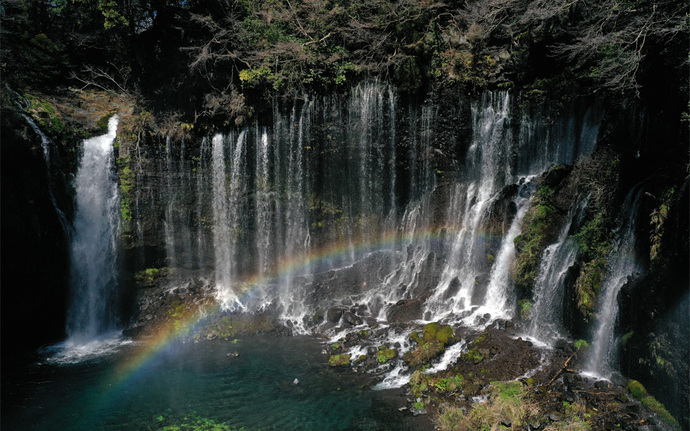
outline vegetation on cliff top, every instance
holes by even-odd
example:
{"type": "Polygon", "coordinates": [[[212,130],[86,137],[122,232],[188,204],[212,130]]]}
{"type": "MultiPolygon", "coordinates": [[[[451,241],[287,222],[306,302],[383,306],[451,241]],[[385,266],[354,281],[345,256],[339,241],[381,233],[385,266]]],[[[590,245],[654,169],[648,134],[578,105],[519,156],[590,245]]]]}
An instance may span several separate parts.
{"type": "Polygon", "coordinates": [[[673,0],[606,0],[595,4],[576,1],[507,0],[443,1],[389,0],[357,1],[223,0],[215,2],[166,0],[130,2],[109,1],[7,1],[0,12],[3,28],[2,73],[12,86],[51,89],[57,85],[105,89],[136,94],[159,110],[183,112],[179,120],[189,124],[208,121],[214,124],[241,123],[253,114],[259,96],[290,95],[300,92],[336,88],[366,76],[380,76],[395,83],[403,92],[415,92],[431,84],[461,84],[469,90],[490,87],[524,86],[535,101],[561,81],[555,77],[568,75],[568,93],[578,84],[582,92],[607,91],[628,96],[637,95],[645,82],[669,95],[681,85],[687,45],[685,17],[689,5],[673,0]]]}

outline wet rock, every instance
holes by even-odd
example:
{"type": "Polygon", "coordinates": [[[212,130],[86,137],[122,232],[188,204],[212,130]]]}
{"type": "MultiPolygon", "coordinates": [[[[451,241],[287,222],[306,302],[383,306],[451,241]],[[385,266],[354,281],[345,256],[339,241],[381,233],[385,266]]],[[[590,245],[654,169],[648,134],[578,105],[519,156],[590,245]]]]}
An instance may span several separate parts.
{"type": "Polygon", "coordinates": [[[387,312],[387,319],[389,323],[402,323],[414,320],[421,319],[422,315],[422,301],[415,299],[404,299],[391,306],[387,312]]]}
{"type": "Polygon", "coordinates": [[[344,307],[333,307],[328,310],[326,317],[329,322],[334,323],[338,323],[343,315],[344,312],[348,309],[344,307]]]}
{"type": "Polygon", "coordinates": [[[351,311],[347,311],[342,314],[342,316],[344,321],[349,324],[353,326],[361,325],[364,321],[358,316],[351,311]]]}
{"type": "Polygon", "coordinates": [[[569,344],[568,343],[565,339],[560,338],[555,342],[554,347],[556,350],[563,351],[567,351],[568,349],[569,344]]]}
{"type": "Polygon", "coordinates": [[[609,382],[602,380],[600,380],[594,383],[595,388],[599,390],[609,390],[613,387],[612,386],[609,382]]]}

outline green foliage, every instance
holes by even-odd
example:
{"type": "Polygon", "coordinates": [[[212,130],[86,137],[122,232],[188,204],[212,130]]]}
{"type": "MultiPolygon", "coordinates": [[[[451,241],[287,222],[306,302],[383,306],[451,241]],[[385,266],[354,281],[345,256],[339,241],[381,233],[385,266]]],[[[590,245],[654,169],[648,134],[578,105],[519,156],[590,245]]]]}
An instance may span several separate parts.
{"type": "Polygon", "coordinates": [[[577,302],[577,306],[583,316],[588,317],[592,314],[596,298],[602,286],[604,278],[606,266],[606,262],[605,258],[601,257],[582,265],[580,272],[575,284],[577,302]]]}
{"type": "Polygon", "coordinates": [[[194,415],[185,417],[182,421],[167,419],[161,415],[154,419],[159,423],[154,425],[156,430],[161,431],[243,431],[244,427],[235,427],[223,422],[218,422],[212,419],[194,415]]]}
{"type": "Polygon", "coordinates": [[[413,407],[417,409],[417,410],[421,410],[424,409],[425,406],[423,402],[422,402],[416,401],[418,402],[413,403],[413,407]]]}
{"type": "Polygon", "coordinates": [[[589,345],[587,341],[583,339],[579,339],[575,341],[574,345],[577,350],[585,349],[589,347],[589,345]]]}
{"type": "Polygon", "coordinates": [[[160,268],[148,268],[139,272],[135,273],[134,277],[138,284],[143,285],[152,285],[161,277],[167,276],[170,271],[170,269],[166,267],[160,268]]]}
{"type": "Polygon", "coordinates": [[[674,197],[675,191],[675,187],[670,187],[663,193],[658,206],[652,212],[650,216],[650,225],[651,229],[650,236],[650,262],[652,266],[656,268],[660,267],[663,263],[660,258],[660,251],[662,246],[666,220],[674,197]]]}
{"type": "Polygon", "coordinates": [[[610,246],[610,237],[608,228],[608,224],[603,213],[599,212],[589,221],[585,224],[575,236],[581,253],[584,260],[593,260],[608,253],[610,246]]]}
{"type": "Polygon", "coordinates": [[[592,416],[588,413],[586,405],[580,402],[570,403],[564,400],[563,404],[564,410],[564,417],[562,420],[551,423],[545,429],[545,431],[588,431],[592,429],[590,424],[587,420],[592,416]]]}
{"type": "Polygon", "coordinates": [[[134,188],[136,183],[136,177],[129,165],[130,159],[128,157],[123,159],[119,159],[121,169],[119,169],[119,180],[120,202],[120,209],[123,222],[128,226],[132,219],[133,215],[131,206],[132,206],[134,188]]]}
{"type": "Polygon", "coordinates": [[[476,364],[484,360],[484,355],[480,353],[476,347],[474,347],[467,351],[466,353],[462,354],[461,359],[467,362],[475,363],[476,364]]]}
{"type": "Polygon", "coordinates": [[[533,304],[529,299],[523,299],[518,301],[518,305],[520,312],[520,317],[521,321],[525,322],[530,321],[533,304]]]}
{"type": "Polygon", "coordinates": [[[27,113],[33,117],[40,129],[41,129],[53,137],[60,135],[65,129],[64,123],[61,116],[50,102],[32,94],[25,94],[24,98],[29,102],[29,106],[25,109],[27,113]]]}
{"type": "Polygon", "coordinates": [[[514,239],[516,250],[516,255],[512,273],[516,284],[524,288],[531,288],[534,284],[538,274],[540,257],[553,236],[553,231],[558,221],[557,212],[551,201],[553,197],[553,190],[547,186],[543,186],[533,196],[531,205],[524,219],[521,234],[514,239]]]}
{"type": "Polygon", "coordinates": [[[465,416],[461,408],[455,407],[451,407],[446,405],[440,409],[439,415],[435,421],[440,431],[467,431],[468,429],[465,425],[465,416]]]}

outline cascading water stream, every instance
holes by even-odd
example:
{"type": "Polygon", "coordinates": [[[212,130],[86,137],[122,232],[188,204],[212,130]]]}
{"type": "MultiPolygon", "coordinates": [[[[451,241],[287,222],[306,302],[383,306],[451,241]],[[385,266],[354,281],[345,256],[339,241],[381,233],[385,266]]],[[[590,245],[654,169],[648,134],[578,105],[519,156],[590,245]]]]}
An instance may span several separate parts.
{"type": "Polygon", "coordinates": [[[609,378],[615,370],[618,351],[618,344],[615,339],[615,325],[619,309],[618,304],[618,294],[623,286],[642,269],[637,260],[635,249],[638,211],[643,190],[637,185],[628,194],[623,205],[623,209],[620,215],[620,223],[617,229],[618,241],[613,255],[609,261],[607,273],[603,282],[597,307],[597,317],[594,335],[585,371],[598,377],[609,378]]]}
{"type": "Polygon", "coordinates": [[[472,107],[473,127],[473,137],[467,156],[467,161],[461,174],[465,180],[459,182],[455,186],[447,216],[451,230],[458,232],[450,243],[448,263],[445,267],[439,285],[426,305],[433,319],[439,319],[452,315],[460,315],[470,308],[476,278],[479,274],[480,260],[486,255],[484,240],[482,236],[482,223],[491,200],[506,180],[505,172],[509,164],[505,159],[510,138],[509,128],[507,124],[509,115],[509,99],[508,92],[487,96],[480,105],[472,107]]]}
{"type": "Polygon", "coordinates": [[[526,334],[542,342],[553,344],[564,332],[562,326],[562,313],[566,276],[569,269],[574,265],[578,249],[575,239],[568,235],[573,222],[581,218],[587,201],[583,200],[579,207],[574,206],[569,210],[566,223],[559,234],[557,241],[546,248],[542,255],[539,273],[534,289],[534,303],[530,315],[531,322],[526,334]]]}
{"type": "Polygon", "coordinates": [[[514,306],[511,302],[511,289],[512,285],[510,271],[515,253],[515,246],[514,241],[520,232],[523,220],[529,208],[530,200],[534,191],[534,186],[530,177],[519,188],[515,201],[517,212],[504,239],[491,271],[484,304],[469,317],[465,321],[472,324],[479,317],[486,313],[490,314],[493,319],[511,319],[514,306]]]}
{"type": "Polygon", "coordinates": [[[243,165],[246,131],[242,131],[235,142],[228,140],[232,145],[230,157],[232,161],[230,172],[226,173],[225,156],[225,145],[226,141],[223,136],[219,134],[214,136],[212,153],[213,161],[213,202],[214,228],[214,246],[216,269],[216,292],[219,302],[225,307],[231,309],[242,309],[243,305],[238,297],[237,287],[238,275],[237,261],[238,245],[241,228],[240,211],[240,199],[243,194],[242,183],[243,173],[242,169],[243,165]]]}
{"type": "Polygon", "coordinates": [[[93,341],[116,330],[118,326],[117,253],[120,229],[119,193],[114,170],[113,142],[116,136],[118,117],[114,116],[109,119],[107,134],[83,141],[83,154],[75,180],[76,198],[76,210],[74,224],[74,233],[71,243],[71,282],[72,300],[68,311],[67,330],[69,338],[62,346],[65,350],[71,350],[77,355],[88,354],[91,349],[100,349],[101,343],[93,341]]]}

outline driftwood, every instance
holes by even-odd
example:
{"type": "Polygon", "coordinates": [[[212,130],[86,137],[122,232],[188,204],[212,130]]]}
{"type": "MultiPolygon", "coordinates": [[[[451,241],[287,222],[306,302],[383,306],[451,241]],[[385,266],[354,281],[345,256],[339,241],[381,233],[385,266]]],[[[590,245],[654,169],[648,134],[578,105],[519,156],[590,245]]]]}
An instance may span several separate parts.
{"type": "Polygon", "coordinates": [[[550,386],[563,372],[573,372],[576,370],[568,369],[568,366],[570,362],[577,353],[578,352],[575,352],[566,360],[563,366],[556,374],[546,386],[550,386]]]}

